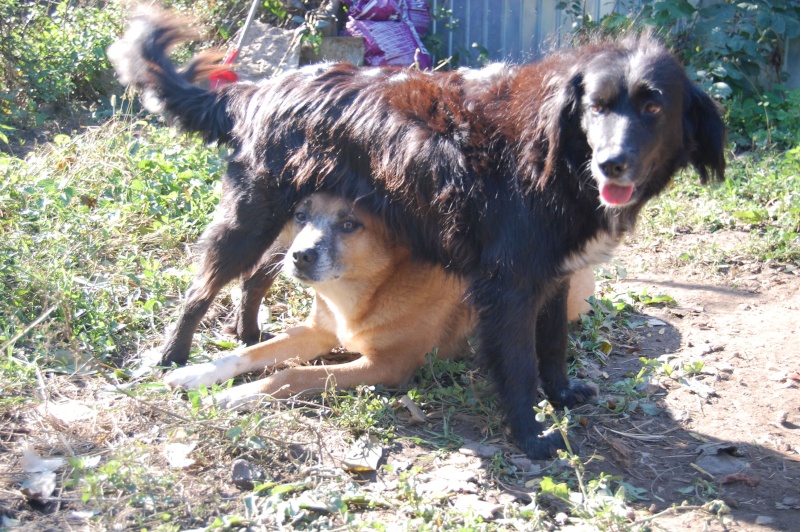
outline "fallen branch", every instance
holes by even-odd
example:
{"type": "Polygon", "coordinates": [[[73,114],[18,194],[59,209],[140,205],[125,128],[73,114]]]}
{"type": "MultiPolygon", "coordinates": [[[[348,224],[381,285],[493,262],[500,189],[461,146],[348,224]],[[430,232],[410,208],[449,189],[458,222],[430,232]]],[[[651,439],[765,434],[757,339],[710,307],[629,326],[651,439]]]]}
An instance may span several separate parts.
{"type": "Polygon", "coordinates": [[[728,509],[727,505],[722,501],[715,500],[709,502],[704,505],[684,506],[673,506],[663,511],[645,518],[635,520],[631,525],[637,525],[648,522],[673,512],[677,514],[678,512],[699,510],[708,512],[710,514],[717,516],[728,509]],[[715,512],[711,510],[716,506],[720,508],[715,512]]]}

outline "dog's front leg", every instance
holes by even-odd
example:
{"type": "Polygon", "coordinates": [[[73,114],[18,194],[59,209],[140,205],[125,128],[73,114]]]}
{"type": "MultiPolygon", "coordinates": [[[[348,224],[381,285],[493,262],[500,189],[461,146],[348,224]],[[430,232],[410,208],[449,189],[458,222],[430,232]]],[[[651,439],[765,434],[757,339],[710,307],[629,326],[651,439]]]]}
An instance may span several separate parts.
{"type": "MultiPolygon", "coordinates": [[[[333,331],[318,325],[311,320],[259,344],[238,350],[231,354],[207,363],[190,365],[173,370],[165,375],[164,382],[170,388],[196,389],[200,387],[224,382],[241,374],[256,371],[261,371],[289,361],[304,362],[329,352],[339,344],[333,331]]],[[[232,390],[245,390],[247,386],[259,388],[253,383],[232,388],[232,390]]]]}
{"type": "Polygon", "coordinates": [[[565,444],[560,434],[555,433],[544,436],[545,426],[537,420],[533,408],[538,402],[538,371],[536,357],[536,324],[537,302],[534,296],[535,290],[528,286],[522,286],[496,276],[476,279],[472,286],[472,298],[478,317],[478,340],[480,361],[489,368],[514,438],[525,454],[534,459],[551,458],[557,449],[564,448],[565,444]]]}
{"type": "Polygon", "coordinates": [[[265,397],[278,398],[286,398],[294,395],[317,394],[329,389],[343,389],[352,388],[358,385],[375,385],[380,384],[390,387],[399,386],[410,380],[418,366],[408,361],[418,359],[420,351],[416,351],[408,356],[404,353],[385,353],[375,356],[363,355],[358,359],[342,364],[293,367],[277,371],[266,378],[227,389],[215,396],[217,404],[229,408],[237,408],[249,405],[265,397]]]}
{"type": "Polygon", "coordinates": [[[568,330],[567,307],[570,284],[568,278],[559,282],[556,290],[549,298],[539,312],[536,323],[537,339],[536,348],[539,367],[539,374],[542,380],[542,386],[549,400],[556,405],[571,408],[576,405],[587,401],[596,394],[595,390],[582,382],[568,379],[566,355],[568,330]]]}

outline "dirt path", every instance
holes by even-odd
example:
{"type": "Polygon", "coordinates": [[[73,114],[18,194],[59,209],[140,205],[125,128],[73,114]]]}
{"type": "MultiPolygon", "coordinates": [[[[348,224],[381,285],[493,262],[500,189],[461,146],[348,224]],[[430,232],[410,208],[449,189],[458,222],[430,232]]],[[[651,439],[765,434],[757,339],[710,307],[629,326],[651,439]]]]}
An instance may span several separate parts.
{"type": "MultiPolygon", "coordinates": [[[[670,296],[674,304],[649,306],[627,319],[632,327],[609,333],[614,346],[605,365],[588,360],[578,372],[600,384],[599,404],[585,405],[572,412],[579,422],[572,441],[591,473],[618,476],[630,486],[627,494],[637,496],[629,519],[660,530],[798,530],[800,521],[800,386],[800,276],[782,266],[743,263],[710,267],[696,261],[679,266],[676,258],[707,237],[732,247],[742,242],[739,234],[682,235],[666,250],[652,249],[640,243],[623,248],[618,258],[627,271],[625,279],[600,284],[608,299],[624,293],[670,296]],[[672,374],[657,366],[639,382],[632,379],[642,369],[642,356],[673,368],[672,374]],[[721,507],[712,501],[721,501],[730,511],[721,519],[712,515],[721,507]],[[674,506],[684,506],[677,511],[667,511],[674,506]]],[[[485,419],[458,414],[451,419],[452,425],[445,430],[434,415],[428,417],[432,432],[453,431],[469,443],[459,452],[439,457],[429,446],[416,446],[401,440],[385,453],[386,462],[400,472],[413,465],[423,467],[418,486],[420,493],[445,493],[453,507],[475,507],[489,519],[496,519],[502,505],[512,499],[525,505],[544,474],[559,479],[566,467],[528,461],[502,436],[487,437],[485,419]],[[499,455],[518,470],[517,480],[504,481],[491,473],[499,455]]],[[[365,485],[377,492],[397,490],[397,475],[383,472],[365,485]]],[[[579,519],[556,520],[562,530],[583,529],[579,519]]],[[[398,432],[422,436],[426,429],[405,425],[398,432]]],[[[550,498],[549,512],[555,516],[562,504],[550,498]]],[[[386,520],[386,514],[378,512],[377,519],[386,520]]]]}
{"type": "MultiPolygon", "coordinates": [[[[590,424],[583,434],[582,452],[594,448],[607,457],[632,484],[647,490],[646,496],[658,509],[683,500],[694,505],[705,499],[722,499],[731,509],[735,530],[796,530],[800,528],[800,353],[800,276],[782,266],[750,264],[726,265],[716,275],[699,273],[696,267],[674,269],[656,253],[628,246],[619,256],[628,271],[627,279],[611,283],[611,293],[666,294],[675,300],[676,306],[649,307],[643,318],[653,326],[644,328],[628,347],[616,346],[604,370],[609,379],[601,378],[601,400],[621,400],[619,390],[609,386],[642,367],[638,357],[667,360],[680,369],[689,364],[698,375],[686,375],[682,382],[657,371],[645,390],[662,413],[651,417],[638,410],[627,416],[590,424]]],[[[667,529],[724,529],[702,512],[687,512],[680,516],[654,520],[667,529]]],[[[674,245],[678,248],[694,238],[689,235],[674,245]]]]}
{"type": "MultiPolygon", "coordinates": [[[[595,480],[602,472],[626,483],[627,497],[637,499],[622,509],[627,524],[633,522],[658,530],[800,530],[800,275],[791,267],[733,260],[728,264],[704,265],[696,256],[733,256],[742,234],[684,234],[662,247],[633,242],[617,254],[628,275],[600,285],[606,299],[632,293],[639,301],[662,294],[674,300],[674,304],[649,306],[627,318],[628,326],[611,319],[608,334],[613,348],[604,364],[592,356],[580,357],[579,374],[599,384],[599,402],[574,409],[572,443],[595,480]],[[702,507],[719,500],[731,511],[722,520],[702,507]],[[722,254],[699,253],[707,244],[731,247],[722,254]],[[640,375],[642,358],[649,360],[650,374],[640,375]]],[[[392,404],[392,436],[381,442],[380,465],[376,472],[345,474],[341,467],[354,442],[346,422],[331,423],[329,407],[314,402],[263,410],[269,429],[242,424],[264,438],[258,446],[235,450],[228,435],[186,418],[186,399],[157,391],[141,400],[108,391],[105,380],[95,376],[46,373],[40,386],[53,403],[84,403],[97,421],[69,426],[54,423],[35,402],[5,409],[0,464],[11,472],[0,486],[0,513],[22,521],[30,531],[63,528],[68,511],[89,509],[92,517],[108,511],[109,521],[97,518],[95,530],[112,523],[153,522],[156,514],[136,504],[126,486],[145,481],[134,475],[121,487],[104,485],[114,497],[91,499],[85,506],[74,489],[43,504],[28,504],[18,491],[23,475],[16,455],[26,441],[43,456],[63,455],[65,437],[78,455],[116,457],[116,449],[132,449],[137,463],[176,484],[145,487],[172,514],[175,526],[194,528],[219,515],[243,515],[243,500],[255,501],[266,523],[277,522],[271,510],[275,497],[255,497],[234,479],[233,463],[240,458],[283,486],[303,485],[297,500],[325,501],[354,495],[357,521],[404,529],[427,514],[468,524],[481,515],[490,529],[530,529],[589,530],[561,499],[541,496],[543,476],[575,485],[575,473],[564,463],[528,460],[509,442],[492,401],[488,383],[469,369],[470,361],[460,370],[427,379],[426,390],[445,395],[426,403],[425,422],[415,422],[405,408],[392,404]],[[167,469],[163,457],[166,446],[191,436],[197,464],[182,470],[167,469]],[[185,503],[178,511],[169,501],[178,492],[185,503]]],[[[324,510],[300,513],[321,529],[342,527],[337,514],[324,510]]],[[[354,407],[336,407],[358,426],[366,423],[354,407]]],[[[375,395],[381,405],[405,391],[375,395]]],[[[232,412],[232,420],[216,418],[214,424],[240,423],[232,412]]]]}

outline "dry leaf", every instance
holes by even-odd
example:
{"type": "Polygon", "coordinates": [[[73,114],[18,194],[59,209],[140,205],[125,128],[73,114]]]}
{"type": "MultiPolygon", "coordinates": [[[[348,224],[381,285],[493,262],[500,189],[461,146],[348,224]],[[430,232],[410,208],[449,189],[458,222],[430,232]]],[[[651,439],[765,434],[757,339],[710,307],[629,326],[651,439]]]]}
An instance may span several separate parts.
{"type": "Polygon", "coordinates": [[[29,447],[22,448],[22,457],[20,461],[20,467],[27,473],[38,473],[51,472],[57,470],[65,464],[65,460],[62,458],[54,458],[46,459],[41,457],[29,447]]]}
{"type": "Polygon", "coordinates": [[[406,394],[400,398],[400,403],[408,410],[411,415],[411,421],[418,423],[424,423],[428,421],[427,417],[425,414],[413,400],[406,394]]]}
{"type": "Polygon", "coordinates": [[[180,443],[169,443],[165,445],[164,452],[170,467],[174,468],[183,469],[188,467],[194,464],[195,460],[188,457],[189,453],[193,451],[197,444],[193,442],[188,444],[180,443]]]}
{"type": "Polygon", "coordinates": [[[350,449],[344,459],[343,463],[343,467],[346,471],[353,472],[366,472],[375,471],[383,454],[383,449],[380,445],[379,441],[373,436],[364,435],[358,440],[354,444],[350,449]]]}
{"type": "Polygon", "coordinates": [[[760,479],[752,477],[744,473],[739,472],[741,473],[729,474],[724,477],[721,482],[723,484],[730,484],[738,482],[742,482],[750,487],[755,487],[759,485],[760,479]]]}
{"type": "Polygon", "coordinates": [[[608,441],[611,446],[612,453],[619,464],[626,469],[631,466],[631,458],[634,451],[628,445],[618,438],[608,437],[608,441]]]}
{"type": "Polygon", "coordinates": [[[20,491],[24,494],[27,499],[32,500],[39,500],[49,497],[55,489],[56,485],[56,474],[52,471],[46,471],[33,474],[22,483],[20,491]]]}
{"type": "Polygon", "coordinates": [[[76,401],[69,400],[58,403],[47,403],[42,405],[44,412],[59,421],[68,425],[92,417],[96,414],[95,410],[83,404],[76,401]]]}

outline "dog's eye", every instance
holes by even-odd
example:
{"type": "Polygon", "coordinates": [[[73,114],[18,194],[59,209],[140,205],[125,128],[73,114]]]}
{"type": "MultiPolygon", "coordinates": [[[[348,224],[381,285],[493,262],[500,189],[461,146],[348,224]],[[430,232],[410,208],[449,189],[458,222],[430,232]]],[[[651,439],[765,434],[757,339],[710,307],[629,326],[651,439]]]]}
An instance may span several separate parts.
{"type": "Polygon", "coordinates": [[[295,221],[299,223],[303,223],[307,221],[307,217],[305,213],[301,211],[299,211],[295,213],[294,217],[295,221]]]}
{"type": "Polygon", "coordinates": [[[658,103],[654,102],[646,102],[643,108],[643,113],[653,115],[659,114],[662,110],[662,106],[658,103]]]}
{"type": "Polygon", "coordinates": [[[605,112],[606,108],[602,105],[600,104],[591,104],[589,107],[590,111],[597,114],[601,114],[605,112]]]}
{"type": "Polygon", "coordinates": [[[361,225],[356,222],[352,220],[345,220],[340,224],[340,228],[342,232],[349,233],[354,231],[361,225]]]}

